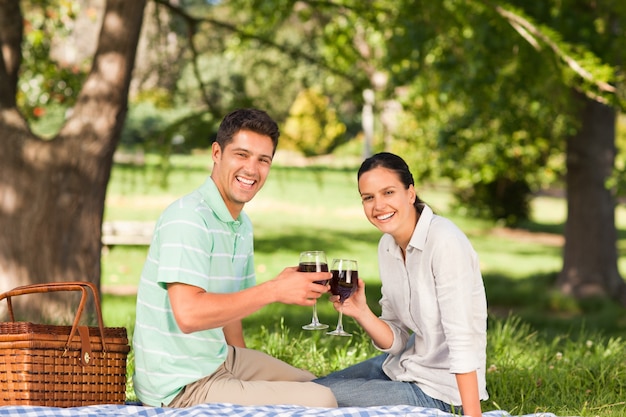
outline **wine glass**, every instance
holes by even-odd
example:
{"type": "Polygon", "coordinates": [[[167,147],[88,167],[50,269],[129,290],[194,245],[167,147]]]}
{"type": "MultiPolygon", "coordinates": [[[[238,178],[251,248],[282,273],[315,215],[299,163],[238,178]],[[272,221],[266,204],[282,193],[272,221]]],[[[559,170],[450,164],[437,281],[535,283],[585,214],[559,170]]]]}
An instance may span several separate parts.
{"type": "MultiPolygon", "coordinates": [[[[358,285],[358,272],[357,263],[355,260],[343,259],[333,259],[331,266],[331,270],[332,276],[330,285],[332,294],[340,297],[339,301],[342,303],[354,293],[358,285]]],[[[342,323],[343,313],[342,306],[339,311],[339,315],[337,327],[336,329],[327,333],[328,335],[347,336],[351,336],[351,334],[344,331],[342,323]]]]}
{"type": "MultiPolygon", "coordinates": [[[[302,272],[328,272],[328,268],[327,259],[324,251],[305,251],[300,254],[298,270],[302,272]]],[[[303,329],[308,330],[315,330],[326,329],[330,326],[319,322],[317,311],[317,299],[313,305],[313,314],[311,323],[302,326],[303,329]]],[[[327,285],[328,280],[314,282],[323,285],[327,285]]]]}

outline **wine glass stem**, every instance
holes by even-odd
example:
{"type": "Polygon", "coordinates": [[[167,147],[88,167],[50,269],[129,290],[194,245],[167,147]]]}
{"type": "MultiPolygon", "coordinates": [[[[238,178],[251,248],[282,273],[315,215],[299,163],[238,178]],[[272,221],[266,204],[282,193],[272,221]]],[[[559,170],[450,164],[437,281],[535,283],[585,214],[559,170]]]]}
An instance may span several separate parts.
{"type": "Polygon", "coordinates": [[[338,318],[337,330],[339,331],[343,331],[342,321],[343,311],[342,313],[342,308],[340,308],[338,318]]]}
{"type": "Polygon", "coordinates": [[[317,305],[316,300],[313,305],[313,312],[312,323],[317,325],[318,324],[320,323],[318,318],[317,309],[317,305]]]}

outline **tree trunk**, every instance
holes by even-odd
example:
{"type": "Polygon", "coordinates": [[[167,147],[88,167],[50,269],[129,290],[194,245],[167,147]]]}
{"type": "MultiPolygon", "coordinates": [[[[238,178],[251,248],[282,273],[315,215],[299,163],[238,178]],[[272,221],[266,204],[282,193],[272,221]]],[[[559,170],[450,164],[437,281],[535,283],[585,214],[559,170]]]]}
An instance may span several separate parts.
{"type": "Polygon", "coordinates": [[[581,128],[578,133],[568,139],[567,146],[567,200],[568,214],[565,229],[565,242],[563,262],[563,268],[556,283],[563,293],[580,298],[599,296],[609,296],[626,307],[626,284],[619,273],[617,265],[617,234],[615,224],[615,201],[612,191],[605,186],[614,165],[616,116],[615,109],[579,95],[581,128]]]}
{"type": "MultiPolygon", "coordinates": [[[[106,190],[111,171],[113,154],[119,140],[127,109],[128,93],[145,4],[145,0],[108,0],[91,72],[81,90],[75,107],[56,137],[45,141],[32,134],[16,107],[14,97],[0,97],[0,213],[0,293],[23,284],[63,281],[88,281],[100,285],[101,230],[106,190]]],[[[75,307],[70,296],[55,292],[44,302],[14,302],[14,309],[25,314],[21,319],[55,321],[73,316],[75,307]]],[[[16,90],[14,83],[18,68],[0,64],[0,94],[16,90]]],[[[13,1],[0,0],[0,14],[13,13],[8,19],[22,22],[19,10],[10,6],[13,1]]],[[[4,53],[7,36],[2,36],[4,63],[8,62],[4,53]]],[[[93,314],[93,303],[88,310],[93,314]]]]}

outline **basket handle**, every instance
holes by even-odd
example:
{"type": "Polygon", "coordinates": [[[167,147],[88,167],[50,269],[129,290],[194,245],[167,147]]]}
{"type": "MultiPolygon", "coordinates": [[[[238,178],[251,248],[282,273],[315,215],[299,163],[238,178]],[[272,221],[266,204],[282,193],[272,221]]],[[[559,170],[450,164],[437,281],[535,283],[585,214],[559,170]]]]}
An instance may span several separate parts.
{"type": "Polygon", "coordinates": [[[6,298],[11,321],[15,321],[14,315],[11,302],[11,297],[28,294],[53,292],[64,291],[82,291],[81,298],[74,320],[66,346],[68,347],[77,330],[82,313],[86,304],[88,295],[87,290],[91,291],[95,302],[97,319],[101,337],[102,348],[104,353],[107,351],[105,343],[104,330],[100,301],[96,286],[90,282],[74,281],[76,282],[56,282],[39,284],[35,284],[17,287],[7,292],[0,294],[0,301],[6,298]]]}

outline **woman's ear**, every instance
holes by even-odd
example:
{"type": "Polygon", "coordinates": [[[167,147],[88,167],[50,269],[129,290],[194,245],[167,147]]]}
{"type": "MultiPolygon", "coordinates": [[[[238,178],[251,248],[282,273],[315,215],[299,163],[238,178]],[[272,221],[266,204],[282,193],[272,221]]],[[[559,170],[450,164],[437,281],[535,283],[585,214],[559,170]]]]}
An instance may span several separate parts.
{"type": "Polygon", "coordinates": [[[412,205],[415,204],[416,198],[417,200],[417,195],[413,184],[410,184],[408,189],[410,201],[412,205]]]}

